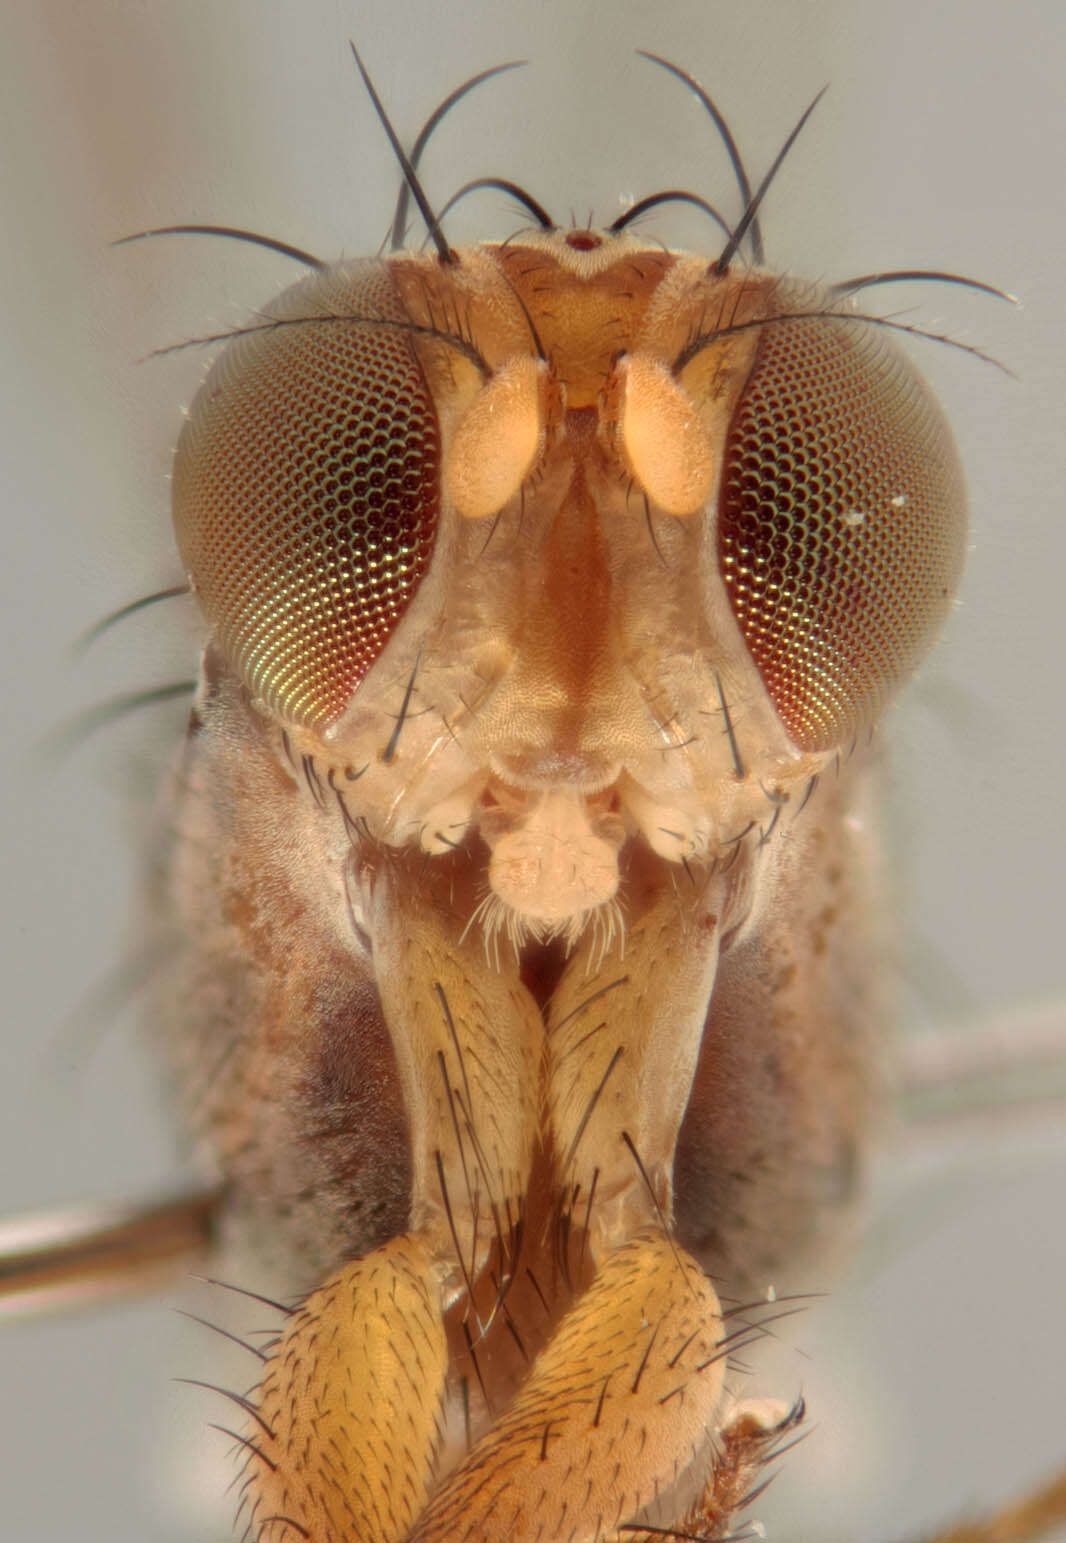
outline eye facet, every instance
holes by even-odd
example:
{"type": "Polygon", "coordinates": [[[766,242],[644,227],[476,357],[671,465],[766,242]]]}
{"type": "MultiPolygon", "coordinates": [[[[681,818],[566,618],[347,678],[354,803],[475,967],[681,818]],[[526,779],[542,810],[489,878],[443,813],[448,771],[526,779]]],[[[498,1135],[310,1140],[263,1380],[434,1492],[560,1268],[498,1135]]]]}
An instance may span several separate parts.
{"type": "Polygon", "coordinates": [[[231,342],[199,391],[179,443],[174,474],[174,518],[182,557],[220,648],[254,696],[287,721],[322,730],[339,717],[362,678],[381,652],[418,588],[432,554],[438,518],[440,442],[436,411],[405,326],[407,319],[385,264],[360,260],[317,275],[287,290],[266,312],[264,325],[231,342]]]}
{"type": "Polygon", "coordinates": [[[738,624],[779,716],[797,747],[810,752],[844,746],[874,719],[927,650],[946,615],[962,566],[966,528],[965,493],[961,469],[946,419],[916,370],[881,330],[857,321],[808,316],[767,325],[728,433],[718,510],[718,557],[722,574],[738,624]]]}

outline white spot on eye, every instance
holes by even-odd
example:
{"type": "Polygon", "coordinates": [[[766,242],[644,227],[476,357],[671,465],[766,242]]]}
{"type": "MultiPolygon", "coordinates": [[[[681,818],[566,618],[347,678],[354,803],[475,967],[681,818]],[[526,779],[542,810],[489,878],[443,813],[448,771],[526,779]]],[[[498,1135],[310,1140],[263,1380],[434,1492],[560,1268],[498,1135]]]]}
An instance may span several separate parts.
{"type": "Polygon", "coordinates": [[[890,501],[892,507],[897,509],[905,507],[907,503],[907,494],[896,494],[890,501]]]}
{"type": "Polygon", "coordinates": [[[843,516],[844,522],[850,527],[858,527],[864,524],[867,517],[867,511],[856,509],[844,511],[843,516]]]}

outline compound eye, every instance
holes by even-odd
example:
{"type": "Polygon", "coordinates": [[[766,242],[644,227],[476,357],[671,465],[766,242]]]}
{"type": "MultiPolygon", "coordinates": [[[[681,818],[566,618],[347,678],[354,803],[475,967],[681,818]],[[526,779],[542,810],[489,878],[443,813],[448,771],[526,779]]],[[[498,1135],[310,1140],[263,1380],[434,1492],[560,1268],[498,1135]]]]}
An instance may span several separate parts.
{"type": "Polygon", "coordinates": [[[423,577],[432,553],[438,520],[440,439],[436,412],[406,327],[406,319],[385,263],[360,261],[318,274],[286,291],[264,314],[263,323],[231,343],[209,374],[193,405],[178,446],[174,476],[174,520],[181,555],[219,647],[249,690],[278,717],[319,731],[335,721],[395,630],[423,577]]]}
{"type": "Polygon", "coordinates": [[[796,747],[810,752],[844,747],[871,722],[924,655],[945,617],[962,567],[966,529],[965,489],[959,460],[943,413],[912,365],[882,331],[869,323],[806,317],[767,325],[729,430],[718,507],[718,562],[736,618],[774,705],[796,747]]]}

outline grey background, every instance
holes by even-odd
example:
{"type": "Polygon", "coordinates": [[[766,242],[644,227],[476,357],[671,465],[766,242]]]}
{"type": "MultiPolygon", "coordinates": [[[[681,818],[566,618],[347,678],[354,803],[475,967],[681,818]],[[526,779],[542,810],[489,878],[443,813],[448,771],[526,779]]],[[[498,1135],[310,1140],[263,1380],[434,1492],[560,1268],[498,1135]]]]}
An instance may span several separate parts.
{"type": "MultiPolygon", "coordinates": [[[[346,53],[353,34],[405,134],[463,76],[505,58],[529,57],[531,69],[488,87],[455,114],[426,163],[437,198],[478,173],[512,175],[563,217],[611,219],[622,196],[680,184],[728,204],[732,187],[714,136],[689,96],[631,54],[644,46],[685,63],[717,94],[757,174],[819,86],[832,86],[765,209],[771,261],[808,276],[834,278],[888,266],[943,266],[1001,282],[1025,299],[1020,312],[952,290],[901,291],[887,302],[1005,359],[1017,381],[931,343],[915,349],[955,423],[973,492],[973,549],[959,613],[906,706],[894,719],[890,831],[898,859],[905,1016],[910,1032],[1000,1022],[1021,1044],[1026,1024],[1060,1026],[1066,976],[1059,897],[1066,836],[1062,807],[1063,368],[1066,304],[1062,274],[1066,29],[1059,4],[778,3],[558,4],[298,3],[15,0],[5,8],[0,109],[0,477],[3,481],[4,818],[4,1025],[0,1035],[0,1212],[154,1192],[181,1172],[129,1015],[93,1010],[91,992],[135,954],[135,848],[152,822],[153,765],[173,741],[181,714],[157,709],[69,751],[41,739],[71,715],[111,693],[188,674],[197,628],[181,604],[131,622],[75,662],[70,641],[105,611],[178,576],[169,544],[166,480],[170,450],[203,364],[191,354],[136,364],[152,347],[231,325],[297,274],[281,261],[220,243],[180,241],[109,250],[110,238],[151,224],[196,219],[251,225],[331,256],[375,250],[386,228],[396,176],[346,53]]],[[[1066,1457],[1063,1122],[1036,1116],[970,1123],[935,1140],[903,1131],[883,1170],[871,1245],[828,1302],[791,1327],[782,1387],[808,1393],[815,1429],[758,1513],[779,1539],[907,1538],[959,1508],[991,1502],[1066,1457]]],[[[0,1536],[24,1543],[188,1543],[227,1535],[203,1499],[228,1480],[211,1400],[169,1378],[217,1376],[213,1342],[158,1301],[3,1327],[0,1381],[0,1536]]],[[[518,221],[492,197],[450,224],[452,240],[507,235],[518,221]]],[[[652,227],[682,246],[708,243],[706,226],[674,215],[652,227]]],[[[210,1293],[194,1309],[222,1316],[210,1293]]]]}

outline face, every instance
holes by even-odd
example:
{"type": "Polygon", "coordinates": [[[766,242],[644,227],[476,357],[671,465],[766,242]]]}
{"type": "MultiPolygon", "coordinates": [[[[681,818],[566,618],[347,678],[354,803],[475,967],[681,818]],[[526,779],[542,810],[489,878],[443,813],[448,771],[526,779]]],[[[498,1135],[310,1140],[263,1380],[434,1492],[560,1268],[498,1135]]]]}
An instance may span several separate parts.
{"type": "MultiPolygon", "coordinates": [[[[827,77],[834,87],[776,188],[766,218],[770,262],[801,274],[835,277],[913,263],[976,272],[1024,293],[1027,321],[948,291],[922,295],[920,319],[989,348],[1019,370],[1020,387],[929,344],[919,359],[952,417],[971,486],[975,543],[961,614],[922,677],[905,720],[894,722],[892,838],[909,884],[901,910],[919,961],[938,951],[988,1008],[1053,991],[1061,980],[1053,908],[1040,893],[1042,875],[1054,871],[1053,724],[1030,688],[1054,672],[1056,600],[1040,587],[1054,583],[1056,392],[1050,265],[1058,244],[1047,228],[1039,147],[1054,143],[1053,102],[1050,28],[1015,61],[1013,42],[961,12],[887,38],[857,16],[874,64],[839,58],[840,36],[807,38],[808,59],[757,10],[736,35],[706,36],[703,12],[674,11],[664,37],[627,18],[613,61],[565,73],[576,48],[503,8],[465,25],[462,63],[424,39],[414,59],[396,20],[359,40],[401,125],[408,129],[470,68],[527,53],[534,67],[473,99],[450,124],[432,172],[444,192],[481,171],[515,176],[557,210],[613,218],[615,193],[686,185],[720,201],[727,177],[694,104],[628,56],[639,45],[680,59],[720,95],[753,167],[764,168],[800,108],[827,77]],[[619,85],[651,115],[647,127],[618,112],[619,85]],[[991,106],[969,88],[982,78],[998,81],[991,106]]],[[[376,250],[396,177],[346,61],[347,19],[328,14],[283,39],[257,22],[221,41],[193,28],[149,34],[125,17],[98,52],[64,26],[69,52],[48,50],[29,16],[24,60],[41,60],[34,131],[26,133],[25,258],[8,288],[21,358],[16,403],[41,393],[5,460],[25,477],[15,501],[32,568],[13,588],[27,615],[13,635],[20,747],[88,700],[188,671],[189,631],[165,664],[157,637],[174,625],[156,611],[74,669],[59,654],[67,639],[105,610],[172,577],[164,480],[178,417],[199,379],[199,362],[129,365],[156,344],[231,325],[290,277],[257,255],[195,244],[111,254],[92,272],[102,241],[136,227],[200,217],[254,225],[332,255],[376,250]]],[[[1052,1227],[1020,1224],[1024,1194],[1052,1215],[1054,1187],[1028,1141],[978,1154],[960,1139],[958,1179],[899,1188],[856,1287],[834,1302],[859,1356],[849,1383],[813,1310],[792,1337],[806,1359],[792,1363],[820,1426],[775,1487],[782,1514],[795,1524],[801,1475],[847,1472],[856,1516],[868,1521],[879,1492],[894,1499],[893,1531],[946,1515],[964,1497],[995,1498],[1056,1460],[1055,1420],[1034,1407],[1054,1318],[1035,1293],[1055,1276],[1052,1227]],[[1024,1368],[1024,1430],[1004,1430],[1005,1376],[1024,1368]],[[899,1511],[899,1472],[921,1467],[930,1491],[906,1516],[899,1511]],[[1026,1304],[1022,1325],[988,1335],[1012,1298],[1026,1304]],[[900,1390],[873,1385],[912,1353],[900,1390]],[[1009,1472],[1006,1446],[1016,1436],[1027,1471],[1009,1472]],[[971,1221],[979,1243],[966,1264],[963,1221],[971,1221]],[[917,1424],[926,1405],[945,1449],[917,1424]],[[846,1458],[830,1456],[827,1428],[839,1431],[846,1458]],[[992,1218],[976,1221],[976,1193],[992,1203],[992,1218]],[[940,1375],[926,1363],[940,1351],[952,1357],[940,1375]],[[973,1409],[988,1413],[983,1431],[969,1428],[973,1409]]],[[[175,725],[154,719],[34,769],[9,796],[10,852],[26,856],[12,937],[11,1088],[39,1091],[41,1105],[10,1095],[7,1209],[155,1191],[177,1172],[150,1074],[131,1082],[132,1033],[87,1023],[83,988],[128,949],[120,921],[108,919],[99,891],[130,887],[113,867],[130,823],[153,824],[146,743],[174,740],[175,725]]],[[[139,1397],[152,1398],[170,1374],[215,1377],[213,1350],[194,1337],[164,1366],[158,1348],[170,1319],[157,1306],[20,1330],[26,1406],[12,1439],[28,1443],[11,1471],[30,1475],[32,1450],[87,1467],[73,1507],[102,1520],[139,1503],[149,1470],[178,1462],[170,1413],[153,1417],[150,1447],[130,1457],[118,1443],[139,1397]],[[56,1425],[82,1379],[91,1416],[78,1415],[69,1458],[56,1425]],[[129,1356],[131,1389],[119,1386],[119,1352],[129,1356]],[[88,1499],[90,1478],[107,1484],[106,1498],[88,1499]]],[[[53,1485],[37,1477],[15,1510],[24,1537],[57,1535],[53,1485]]],[[[912,1019],[979,1020],[986,1008],[957,1004],[948,984],[912,1002],[912,1019]]],[[[195,1524],[147,1499],[130,1535],[196,1536],[195,1524]]],[[[452,240],[508,233],[491,201],[463,213],[452,240]]],[[[193,1394],[179,1388],[172,1402],[201,1454],[214,1442],[193,1394]]],[[[680,222],[664,232],[674,244],[707,249],[706,231],[680,222]]]]}

